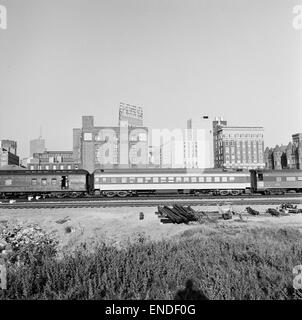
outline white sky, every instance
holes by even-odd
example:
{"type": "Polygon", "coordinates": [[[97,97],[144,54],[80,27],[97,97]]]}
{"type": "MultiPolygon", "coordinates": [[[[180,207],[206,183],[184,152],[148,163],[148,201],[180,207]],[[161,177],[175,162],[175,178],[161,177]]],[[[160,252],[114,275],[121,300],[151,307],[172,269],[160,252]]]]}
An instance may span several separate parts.
{"type": "Polygon", "coordinates": [[[270,146],[289,142],[293,133],[302,132],[302,49],[302,31],[292,28],[293,6],[302,4],[302,0],[81,0],[0,0],[0,4],[6,6],[8,11],[8,30],[0,30],[0,139],[13,139],[18,141],[19,156],[24,157],[29,154],[29,140],[38,137],[41,124],[48,150],[72,150],[72,128],[81,126],[81,115],[95,115],[95,125],[117,125],[119,101],[144,107],[145,125],[154,128],[185,128],[187,119],[203,115],[222,116],[232,125],[246,125],[265,126],[265,144],[270,146]]]}

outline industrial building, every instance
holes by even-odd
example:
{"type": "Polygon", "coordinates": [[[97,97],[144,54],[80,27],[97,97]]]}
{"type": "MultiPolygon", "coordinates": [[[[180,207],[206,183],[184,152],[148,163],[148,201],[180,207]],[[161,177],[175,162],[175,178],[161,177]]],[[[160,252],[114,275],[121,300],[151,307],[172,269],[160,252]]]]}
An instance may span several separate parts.
{"type": "Polygon", "coordinates": [[[124,122],[120,121],[120,126],[116,127],[110,127],[94,126],[94,116],[82,116],[82,128],[77,128],[73,129],[73,156],[75,164],[78,164],[80,168],[85,169],[92,173],[95,169],[110,168],[119,168],[146,167],[148,164],[148,129],[144,127],[137,127],[124,122]]]}
{"type": "Polygon", "coordinates": [[[7,150],[9,152],[14,155],[17,155],[17,142],[12,140],[2,139],[4,140],[0,140],[0,148],[7,150]]]}
{"type": "Polygon", "coordinates": [[[46,151],[42,153],[34,153],[32,158],[30,158],[27,164],[27,168],[31,170],[69,170],[78,169],[79,165],[74,163],[73,156],[73,151],[46,151]]]}
{"type": "Polygon", "coordinates": [[[19,166],[19,157],[15,154],[11,152],[4,148],[0,148],[0,169],[6,166],[11,165],[19,166]]]}

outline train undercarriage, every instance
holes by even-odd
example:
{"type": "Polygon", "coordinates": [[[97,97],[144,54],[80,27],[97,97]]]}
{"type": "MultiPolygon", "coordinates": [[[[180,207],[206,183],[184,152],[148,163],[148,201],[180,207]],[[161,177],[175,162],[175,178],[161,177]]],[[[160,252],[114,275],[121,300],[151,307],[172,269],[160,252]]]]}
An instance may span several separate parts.
{"type": "Polygon", "coordinates": [[[233,189],[229,190],[223,189],[225,190],[105,190],[107,191],[94,190],[94,195],[97,196],[111,198],[116,197],[125,198],[125,197],[149,195],[161,195],[165,194],[178,195],[193,195],[197,196],[200,195],[227,196],[229,195],[236,196],[244,194],[249,194],[251,193],[250,189],[233,189]]]}

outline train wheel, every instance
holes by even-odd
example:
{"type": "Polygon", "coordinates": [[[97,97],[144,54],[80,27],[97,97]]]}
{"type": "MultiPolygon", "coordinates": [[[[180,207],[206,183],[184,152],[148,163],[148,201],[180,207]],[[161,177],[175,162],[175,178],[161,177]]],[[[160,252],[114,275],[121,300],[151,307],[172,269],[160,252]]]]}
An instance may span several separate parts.
{"type": "Polygon", "coordinates": [[[72,198],[76,198],[80,195],[78,193],[74,192],[73,192],[68,195],[72,198]]]}
{"type": "Polygon", "coordinates": [[[119,191],[118,194],[119,197],[127,197],[128,196],[128,192],[126,191],[119,191]]]}
{"type": "Polygon", "coordinates": [[[231,193],[232,195],[236,196],[240,194],[241,193],[240,190],[232,190],[231,193]]]}
{"type": "Polygon", "coordinates": [[[229,195],[229,190],[220,190],[219,193],[220,195],[224,196],[229,195]]]}
{"type": "Polygon", "coordinates": [[[112,197],[116,196],[117,193],[114,191],[107,191],[109,192],[105,192],[105,195],[110,198],[114,198],[112,197]]]}

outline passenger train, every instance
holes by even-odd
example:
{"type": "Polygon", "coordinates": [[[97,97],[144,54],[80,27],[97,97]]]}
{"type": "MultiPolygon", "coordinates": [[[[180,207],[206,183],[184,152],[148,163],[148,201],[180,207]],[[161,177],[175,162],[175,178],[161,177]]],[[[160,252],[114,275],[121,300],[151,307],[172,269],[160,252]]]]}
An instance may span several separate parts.
{"type": "Polygon", "coordinates": [[[231,171],[215,169],[127,169],[95,170],[92,174],[84,170],[41,170],[37,171],[27,170],[0,170],[0,198],[36,196],[62,198],[67,197],[71,198],[88,196],[103,197],[121,197],[167,193],[182,194],[192,194],[199,195],[203,194],[222,195],[263,194],[280,194],[288,192],[302,192],[302,170],[265,170],[231,171]]]}

